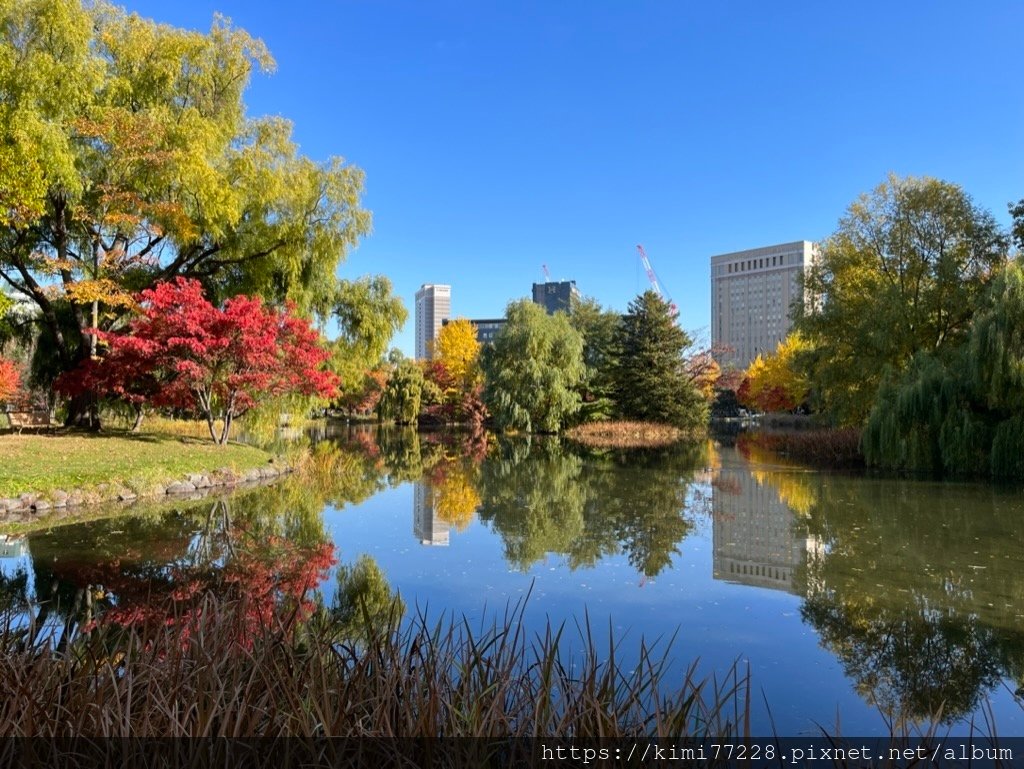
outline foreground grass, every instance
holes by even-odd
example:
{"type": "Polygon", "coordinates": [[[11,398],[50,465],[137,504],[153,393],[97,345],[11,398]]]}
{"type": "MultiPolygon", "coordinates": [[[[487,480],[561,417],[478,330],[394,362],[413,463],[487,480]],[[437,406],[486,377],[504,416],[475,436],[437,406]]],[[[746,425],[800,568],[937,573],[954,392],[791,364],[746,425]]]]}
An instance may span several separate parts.
{"type": "Polygon", "coordinates": [[[138,434],[106,432],[98,434],[70,433],[20,435],[0,435],[0,497],[8,497],[27,492],[37,492],[45,495],[56,490],[91,490],[102,484],[127,488],[142,495],[160,484],[181,479],[191,473],[205,473],[221,468],[240,470],[260,467],[268,462],[272,455],[260,449],[240,444],[217,446],[210,441],[152,433],[138,434]]]}
{"type": "Polygon", "coordinates": [[[398,632],[368,630],[358,645],[338,634],[338,628],[322,613],[304,619],[280,606],[268,617],[243,599],[226,601],[210,594],[185,608],[171,606],[151,623],[127,627],[87,623],[73,640],[56,642],[31,624],[0,624],[0,678],[10,684],[0,690],[0,737],[34,736],[181,737],[223,736],[478,737],[601,736],[607,738],[646,735],[705,738],[740,737],[750,727],[744,705],[750,694],[745,676],[735,671],[721,684],[697,678],[694,669],[671,675],[667,646],[657,653],[641,642],[631,665],[620,663],[617,643],[603,651],[587,625],[575,631],[551,627],[532,638],[522,627],[521,608],[513,608],[491,625],[472,629],[467,621],[448,617],[433,624],[420,614],[398,632]],[[264,617],[255,628],[253,616],[264,617]]]}

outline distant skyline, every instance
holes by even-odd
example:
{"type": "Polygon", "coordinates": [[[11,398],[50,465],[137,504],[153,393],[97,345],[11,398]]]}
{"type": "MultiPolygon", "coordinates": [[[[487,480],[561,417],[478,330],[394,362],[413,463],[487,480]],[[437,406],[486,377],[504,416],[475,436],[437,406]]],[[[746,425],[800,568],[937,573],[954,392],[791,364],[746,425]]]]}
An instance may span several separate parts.
{"type": "Polygon", "coordinates": [[[648,285],[634,246],[642,242],[687,329],[708,335],[710,255],[830,235],[849,203],[890,174],[935,176],[958,184],[1006,225],[1008,202],[1024,197],[1023,111],[1015,61],[1024,4],[941,2],[767,5],[753,2],[683,4],[674,0],[598,3],[588,0],[471,3],[453,0],[298,0],[285,4],[232,0],[140,1],[123,3],[128,9],[169,24],[207,31],[216,11],[265,42],[278,63],[274,75],[255,75],[246,99],[250,115],[279,114],[293,121],[302,152],[318,161],[337,154],[367,172],[364,206],[374,214],[374,228],[339,272],[343,278],[381,272],[390,278],[411,315],[393,343],[407,354],[414,353],[414,293],[424,282],[452,285],[452,316],[497,318],[511,299],[528,298],[546,263],[553,280],[575,280],[580,291],[619,311],[648,285]]]}

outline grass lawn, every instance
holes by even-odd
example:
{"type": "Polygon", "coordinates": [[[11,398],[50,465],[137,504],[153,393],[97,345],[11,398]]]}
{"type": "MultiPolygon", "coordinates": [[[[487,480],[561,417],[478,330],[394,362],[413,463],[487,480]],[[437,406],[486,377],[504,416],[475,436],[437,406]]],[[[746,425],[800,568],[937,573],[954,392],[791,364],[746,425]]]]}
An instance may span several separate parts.
{"type": "Polygon", "coordinates": [[[150,433],[137,435],[115,432],[90,434],[70,433],[19,435],[10,434],[0,435],[0,498],[27,492],[47,493],[56,490],[91,489],[102,483],[121,486],[143,494],[160,484],[181,479],[191,473],[204,473],[225,467],[241,470],[259,467],[267,463],[271,455],[258,448],[240,444],[217,446],[210,441],[150,433]]]}

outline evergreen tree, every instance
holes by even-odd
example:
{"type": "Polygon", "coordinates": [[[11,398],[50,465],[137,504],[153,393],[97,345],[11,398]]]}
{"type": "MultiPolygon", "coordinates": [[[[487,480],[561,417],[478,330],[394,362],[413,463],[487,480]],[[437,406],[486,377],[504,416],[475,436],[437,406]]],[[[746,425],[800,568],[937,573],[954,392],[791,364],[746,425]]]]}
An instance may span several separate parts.
{"type": "Polygon", "coordinates": [[[672,424],[687,429],[699,429],[706,424],[708,412],[706,402],[687,374],[684,353],[693,344],[687,333],[677,326],[668,305],[651,290],[630,302],[629,311],[620,324],[616,339],[616,360],[614,368],[615,398],[620,417],[672,424]]]}

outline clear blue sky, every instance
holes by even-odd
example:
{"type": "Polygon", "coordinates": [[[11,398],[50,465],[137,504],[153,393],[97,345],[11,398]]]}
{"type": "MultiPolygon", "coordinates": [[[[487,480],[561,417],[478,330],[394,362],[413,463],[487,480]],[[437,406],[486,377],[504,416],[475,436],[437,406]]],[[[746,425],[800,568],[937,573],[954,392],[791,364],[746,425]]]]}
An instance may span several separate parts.
{"type": "Polygon", "coordinates": [[[160,22],[206,30],[216,10],[267,43],[278,64],[274,75],[255,77],[247,98],[250,114],[280,114],[292,120],[303,152],[317,160],[339,154],[367,172],[365,206],[374,213],[374,230],[343,266],[343,276],[386,273],[410,310],[410,321],[394,342],[408,354],[413,352],[412,296],[422,282],[451,283],[453,315],[499,317],[509,299],[527,296],[546,263],[554,279],[575,279],[582,292],[620,310],[647,285],[634,246],[642,242],[691,331],[709,325],[709,258],[712,254],[831,234],[848,203],[889,174],[934,176],[958,183],[1005,224],[1007,202],[1024,197],[1024,115],[1018,50],[1024,15],[1021,2],[802,3],[563,0],[294,0],[287,2],[248,0],[137,0],[126,6],[160,22]]]}

